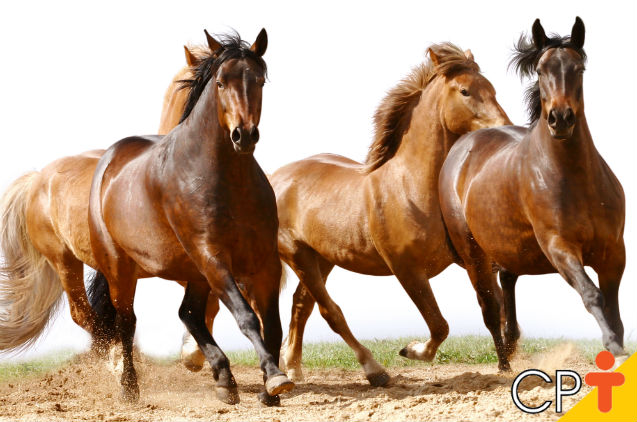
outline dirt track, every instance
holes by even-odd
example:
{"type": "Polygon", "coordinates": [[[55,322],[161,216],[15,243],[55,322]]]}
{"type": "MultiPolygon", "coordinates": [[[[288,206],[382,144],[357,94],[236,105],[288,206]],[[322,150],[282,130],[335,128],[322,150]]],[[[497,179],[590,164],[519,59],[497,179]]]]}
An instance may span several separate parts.
{"type": "MultiPolygon", "coordinates": [[[[137,363],[140,380],[141,400],[136,406],[119,403],[117,381],[105,362],[84,358],[47,374],[0,384],[0,420],[95,420],[118,421],[211,420],[228,421],[237,420],[302,421],[332,420],[337,421],[386,420],[502,420],[558,420],[554,405],[541,415],[527,415],[516,409],[511,401],[510,388],[514,375],[498,375],[496,365],[461,365],[457,364],[390,369],[394,382],[389,388],[373,388],[368,385],[361,372],[338,369],[306,370],[306,382],[298,385],[293,391],[282,396],[282,407],[265,408],[255,399],[261,385],[261,375],[257,367],[232,367],[239,386],[241,403],[234,406],[225,405],[215,399],[212,377],[208,367],[198,373],[190,373],[181,364],[159,365],[146,360],[137,363]]],[[[574,369],[582,375],[595,368],[573,354],[572,349],[566,346],[542,359],[513,361],[514,374],[531,367],[538,367],[548,372],[563,368],[574,369]]],[[[530,379],[521,385],[521,398],[526,404],[535,406],[554,398],[554,385],[530,379]]],[[[578,395],[563,399],[567,410],[590,389],[585,384],[578,395]]]]}

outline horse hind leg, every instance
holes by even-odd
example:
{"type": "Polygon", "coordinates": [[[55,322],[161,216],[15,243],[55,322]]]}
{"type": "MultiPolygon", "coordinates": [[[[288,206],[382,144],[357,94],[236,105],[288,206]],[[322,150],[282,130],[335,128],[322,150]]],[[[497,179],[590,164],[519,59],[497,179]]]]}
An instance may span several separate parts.
{"type": "Polygon", "coordinates": [[[516,313],[515,288],[518,276],[505,270],[501,270],[499,274],[503,295],[503,305],[506,322],[505,323],[504,337],[505,341],[505,350],[506,356],[510,359],[516,350],[518,341],[520,337],[520,332],[516,313]]]}
{"type": "Polygon", "coordinates": [[[187,285],[185,295],[179,310],[179,316],[182,321],[196,341],[199,347],[210,364],[216,384],[215,392],[218,399],[223,402],[229,404],[237,404],[240,400],[235,379],[230,370],[230,364],[228,359],[221,349],[217,345],[212,336],[205,323],[205,317],[207,304],[214,295],[209,294],[211,290],[207,284],[201,283],[189,282],[187,285]]]}
{"type": "Polygon", "coordinates": [[[88,332],[92,337],[92,349],[101,354],[105,349],[107,342],[104,330],[101,330],[97,314],[90,304],[87,295],[83,277],[83,263],[69,254],[55,263],[55,267],[68,299],[70,311],[73,321],[88,332]]]}
{"type": "MultiPolygon", "coordinates": [[[[193,372],[197,372],[201,370],[206,359],[193,336],[187,331],[184,335],[181,353],[181,358],[184,365],[187,369],[193,372]]],[[[209,332],[212,334],[214,320],[219,310],[219,300],[214,294],[209,294],[205,314],[205,324],[209,332]]]]}

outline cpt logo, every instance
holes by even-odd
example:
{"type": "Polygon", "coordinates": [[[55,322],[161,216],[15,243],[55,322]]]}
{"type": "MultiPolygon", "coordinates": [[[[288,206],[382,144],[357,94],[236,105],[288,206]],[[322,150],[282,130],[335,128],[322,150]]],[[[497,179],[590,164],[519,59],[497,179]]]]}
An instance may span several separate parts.
{"type": "MultiPolygon", "coordinates": [[[[585,381],[589,386],[598,387],[598,411],[606,413],[612,409],[612,388],[624,384],[625,378],[623,374],[612,372],[590,372],[585,377],[585,381]]],[[[557,414],[562,412],[562,397],[577,394],[581,387],[581,378],[577,372],[568,370],[557,370],[555,374],[556,384],[556,390],[555,397],[557,414]],[[563,387],[563,377],[569,377],[574,379],[576,385],[571,389],[565,390],[563,387]]],[[[539,370],[531,369],[522,372],[514,380],[511,391],[513,402],[522,411],[533,414],[543,412],[551,405],[552,401],[546,401],[541,405],[537,407],[529,407],[522,403],[518,394],[518,388],[520,383],[525,377],[533,375],[538,376],[548,383],[552,382],[551,378],[545,373],[539,370]]],[[[607,351],[601,351],[596,358],[596,364],[601,370],[606,371],[612,368],[616,360],[611,353],[607,351]]]]}

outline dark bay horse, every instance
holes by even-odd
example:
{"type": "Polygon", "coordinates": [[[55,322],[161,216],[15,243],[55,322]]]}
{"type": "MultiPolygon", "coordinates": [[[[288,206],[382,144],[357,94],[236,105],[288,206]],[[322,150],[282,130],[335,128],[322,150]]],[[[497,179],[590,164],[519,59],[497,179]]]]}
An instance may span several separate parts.
{"type": "Polygon", "coordinates": [[[98,280],[102,285],[107,279],[110,299],[116,313],[115,323],[122,346],[124,364],[121,382],[126,399],[135,400],[139,394],[137,378],[132,359],[132,347],[136,321],[133,304],[137,279],[153,276],[174,280],[185,280],[188,285],[178,314],[210,362],[215,380],[217,397],[227,403],[238,403],[237,387],[227,359],[206,328],[204,318],[209,292],[219,297],[235,317],[242,332],[251,340],[260,359],[266,391],[259,398],[269,404],[278,402],[278,394],[290,390],[294,385],[276,365],[282,336],[278,306],[281,269],[276,242],[278,225],[274,193],[252,153],[259,138],[262,88],[265,81],[266,65],[262,58],[267,46],[267,36],[263,29],[251,47],[235,35],[226,36],[219,42],[209,37],[212,53],[196,67],[193,79],[185,82],[190,90],[181,124],[160,140],[141,137],[126,138],[110,147],[99,161],[93,179],[89,203],[89,226],[91,243],[98,268],[105,278],[98,280]],[[262,340],[259,320],[242,295],[237,283],[253,297],[264,324],[262,340]]]}
{"type": "Polygon", "coordinates": [[[496,281],[493,268],[499,268],[506,315],[505,344],[495,339],[500,369],[509,369],[508,357],[514,350],[519,334],[516,318],[514,288],[519,275],[558,272],[581,296],[586,308],[596,319],[602,330],[604,346],[615,355],[623,355],[623,329],[618,306],[618,290],[625,264],[625,250],[623,240],[625,201],[621,185],[594,146],[584,113],[583,78],[586,56],[583,49],[585,30],[583,22],[577,18],[569,37],[547,37],[538,19],[532,27],[532,41],[521,38],[512,62],[524,77],[537,74],[537,80],[527,92],[532,123],[529,128],[514,126],[481,130],[466,135],[453,146],[441,170],[439,191],[442,211],[450,236],[485,310],[485,322],[493,334],[500,332],[500,319],[495,297],[496,281]],[[599,290],[584,271],[584,266],[591,266],[599,276],[599,290]]]}
{"type": "Polygon", "coordinates": [[[416,68],[411,75],[390,91],[375,114],[376,135],[364,165],[340,156],[323,154],[290,164],[276,171],[270,179],[276,193],[280,224],[279,249],[281,259],[292,268],[301,281],[294,296],[287,351],[283,354],[291,379],[301,379],[302,332],[316,300],[321,314],[333,330],[339,334],[354,351],[371,385],[384,385],[390,380],[383,367],[375,361],[370,351],[359,343],[351,332],[339,307],[330,297],[325,287],[326,279],[334,265],[356,272],[372,275],[395,275],[416,305],[430,328],[431,338],[425,343],[411,344],[401,352],[413,359],[432,360],[438,347],[448,334],[448,325],[439,310],[428,280],[454,262],[454,254],[449,245],[439,206],[437,187],[439,171],[450,147],[463,133],[481,128],[509,124],[509,119],[496,100],[494,88],[482,74],[470,51],[464,52],[451,44],[438,44],[428,48],[429,61],[416,68]]]}

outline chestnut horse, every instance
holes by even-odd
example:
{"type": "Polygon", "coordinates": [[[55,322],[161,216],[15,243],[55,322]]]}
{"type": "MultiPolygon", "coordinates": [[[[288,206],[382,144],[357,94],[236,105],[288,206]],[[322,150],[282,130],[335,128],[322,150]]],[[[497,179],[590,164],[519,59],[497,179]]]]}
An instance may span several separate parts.
{"type": "Polygon", "coordinates": [[[278,225],[274,193],[252,153],[259,138],[258,124],[260,119],[262,87],[265,81],[266,65],[262,58],[267,45],[267,34],[263,29],[251,47],[235,35],[224,37],[220,43],[209,37],[212,54],[201,62],[194,71],[194,78],[186,82],[189,92],[181,124],[160,140],[143,137],[126,138],[110,147],[99,161],[93,180],[89,203],[89,226],[91,243],[100,272],[105,276],[96,281],[102,285],[107,281],[124,361],[121,383],[125,398],[135,400],[139,393],[132,357],[132,346],[136,320],[133,305],[137,279],[154,276],[175,280],[186,280],[187,288],[178,314],[210,362],[215,377],[217,397],[226,403],[237,403],[239,399],[236,384],[229,367],[229,362],[206,328],[204,318],[209,292],[219,297],[236,319],[242,332],[251,340],[260,359],[266,393],[259,397],[270,405],[278,401],[278,394],[289,390],[294,386],[277,365],[282,334],[278,306],[281,270],[276,241],[278,225]],[[263,321],[264,341],[261,337],[259,321],[239,290],[238,283],[253,297],[263,321]]]}
{"type": "Polygon", "coordinates": [[[428,280],[454,262],[454,254],[449,245],[438,202],[438,174],[449,149],[462,134],[479,128],[509,124],[509,119],[496,100],[494,88],[481,73],[469,50],[465,53],[452,44],[431,45],[428,51],[430,60],[416,68],[408,77],[390,91],[375,114],[375,138],[364,166],[341,156],[327,154],[319,155],[290,164],[276,171],[270,179],[276,194],[280,225],[279,234],[279,252],[282,260],[290,266],[301,281],[294,295],[287,350],[284,356],[290,378],[301,380],[302,339],[304,327],[316,300],[321,314],[333,330],[339,334],[354,351],[371,385],[385,385],[390,377],[368,350],[357,341],[351,332],[339,307],[330,297],[325,287],[326,279],[334,265],[356,272],[371,275],[396,275],[430,327],[431,337],[426,344],[410,345],[401,352],[409,357],[424,360],[432,360],[438,347],[448,334],[448,326],[438,307],[428,280]]]}
{"type": "Polygon", "coordinates": [[[199,46],[190,47],[184,46],[184,50],[187,64],[177,73],[171,82],[165,94],[163,104],[158,134],[163,135],[168,133],[179,124],[184,111],[188,94],[187,90],[181,89],[181,81],[193,78],[192,69],[197,67],[203,57],[209,53],[206,48],[199,46]]]}
{"type": "Polygon", "coordinates": [[[529,109],[532,121],[530,128],[512,127],[486,129],[468,134],[455,144],[441,170],[439,190],[442,210],[449,234],[486,312],[485,321],[495,338],[500,329],[497,301],[492,293],[497,286],[493,268],[499,268],[506,315],[505,346],[496,338],[500,369],[509,369],[508,359],[519,337],[515,308],[514,286],[519,275],[558,272],[581,296],[586,308],[596,319],[602,330],[604,346],[615,355],[623,354],[623,329],[618,306],[618,290],[625,263],[625,251],[623,239],[625,203],[622,187],[594,146],[584,112],[583,75],[586,56],[583,49],[585,30],[583,22],[577,18],[569,37],[547,37],[538,19],[532,27],[532,43],[521,37],[512,62],[523,76],[537,74],[537,80],[528,91],[529,109]],[[584,266],[591,266],[599,276],[599,290],[584,271],[584,266]]]}

